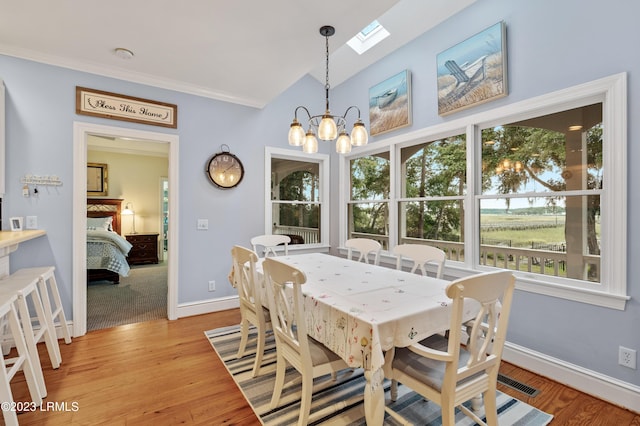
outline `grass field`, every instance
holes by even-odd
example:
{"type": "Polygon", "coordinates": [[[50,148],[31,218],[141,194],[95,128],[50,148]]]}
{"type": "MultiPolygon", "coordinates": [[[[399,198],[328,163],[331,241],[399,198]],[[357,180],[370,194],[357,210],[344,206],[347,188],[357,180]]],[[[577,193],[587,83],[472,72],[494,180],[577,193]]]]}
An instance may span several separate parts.
{"type": "Polygon", "coordinates": [[[481,217],[481,237],[493,241],[500,241],[504,244],[514,247],[527,247],[531,248],[533,244],[557,244],[564,243],[565,239],[565,217],[561,215],[529,215],[483,214],[481,217]]]}

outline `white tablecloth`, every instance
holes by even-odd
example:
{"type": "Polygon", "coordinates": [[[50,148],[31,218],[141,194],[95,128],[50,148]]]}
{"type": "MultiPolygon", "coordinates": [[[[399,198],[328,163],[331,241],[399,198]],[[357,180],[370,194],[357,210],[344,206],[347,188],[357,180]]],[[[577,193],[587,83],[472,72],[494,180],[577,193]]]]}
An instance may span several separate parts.
{"type": "MultiPolygon", "coordinates": [[[[276,257],[281,261],[288,263],[305,272],[308,281],[303,287],[308,332],[310,336],[326,345],[354,368],[362,367],[368,370],[377,370],[384,365],[384,352],[394,346],[400,347],[407,346],[431,335],[449,329],[452,301],[444,294],[448,281],[363,263],[334,256],[314,253],[276,257]]],[[[464,320],[473,318],[478,310],[477,306],[465,306],[464,320]]],[[[256,268],[262,277],[261,260],[256,268]]]]}

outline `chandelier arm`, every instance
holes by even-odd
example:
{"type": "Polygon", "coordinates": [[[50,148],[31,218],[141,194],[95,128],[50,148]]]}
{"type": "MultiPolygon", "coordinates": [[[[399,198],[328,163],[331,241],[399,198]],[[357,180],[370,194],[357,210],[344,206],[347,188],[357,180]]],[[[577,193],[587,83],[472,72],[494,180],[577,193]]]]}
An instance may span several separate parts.
{"type": "Polygon", "coordinates": [[[358,116],[358,120],[362,119],[361,118],[361,112],[359,108],[356,106],[354,105],[347,108],[343,116],[342,115],[342,119],[346,121],[346,117],[349,111],[353,108],[357,110],[358,116]]]}
{"type": "Polygon", "coordinates": [[[297,121],[297,114],[299,109],[303,109],[306,113],[308,117],[308,118],[310,121],[312,117],[309,111],[306,107],[302,106],[297,106],[294,112],[294,117],[297,121]]]}

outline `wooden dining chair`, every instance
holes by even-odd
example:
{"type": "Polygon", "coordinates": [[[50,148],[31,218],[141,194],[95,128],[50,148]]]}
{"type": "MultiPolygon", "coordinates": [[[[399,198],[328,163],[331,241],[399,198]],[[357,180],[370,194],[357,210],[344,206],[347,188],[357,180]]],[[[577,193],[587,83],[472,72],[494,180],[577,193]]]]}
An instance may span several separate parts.
{"type": "MultiPolygon", "coordinates": [[[[349,368],[346,362],[324,345],[307,336],[307,328],[304,310],[304,304],[301,286],[306,283],[306,276],[304,272],[294,267],[273,258],[266,258],[263,264],[264,276],[268,294],[272,325],[276,340],[277,362],[275,383],[270,408],[274,409],[278,406],[285,383],[285,373],[289,364],[300,373],[302,379],[301,400],[300,412],[297,424],[301,426],[310,423],[310,412],[314,379],[329,374],[335,375],[337,371],[349,368]]],[[[356,401],[341,401],[340,403],[327,408],[321,412],[315,413],[313,417],[326,416],[329,412],[338,410],[356,401]]]]}
{"type": "Polygon", "coordinates": [[[263,257],[268,257],[270,252],[274,256],[278,256],[275,249],[277,246],[284,245],[284,254],[288,256],[288,246],[291,241],[290,237],[286,235],[268,234],[253,237],[250,242],[253,248],[254,252],[259,253],[258,247],[262,248],[263,257]]]}
{"type": "Polygon", "coordinates": [[[354,251],[359,253],[359,257],[355,261],[364,261],[365,263],[369,263],[370,255],[373,255],[373,265],[379,265],[379,255],[382,248],[381,244],[376,240],[365,238],[356,238],[352,239],[348,239],[345,243],[345,247],[348,249],[347,258],[352,260],[354,251]]]}
{"type": "MultiPolygon", "coordinates": [[[[497,425],[496,391],[498,371],[502,356],[515,282],[513,274],[507,270],[479,274],[459,279],[447,286],[446,295],[453,300],[448,339],[438,333],[410,347],[392,349],[385,354],[384,375],[407,386],[429,400],[441,406],[443,426],[454,426],[456,407],[480,425],[497,425]],[[480,310],[469,329],[469,338],[465,346],[461,346],[464,307],[465,299],[472,299],[480,304],[480,310]],[[486,424],[471,410],[461,404],[476,397],[480,394],[484,397],[486,424]]],[[[402,417],[387,406],[387,412],[398,419],[402,417]]],[[[398,393],[392,388],[392,401],[398,393]]]]}
{"type": "Polygon", "coordinates": [[[256,354],[251,376],[255,377],[259,375],[265,348],[266,335],[271,329],[271,318],[268,310],[263,305],[267,302],[262,300],[262,291],[258,288],[259,284],[256,272],[256,263],[258,258],[255,252],[247,248],[236,245],[232,249],[234,284],[238,290],[240,306],[241,320],[240,326],[241,330],[241,339],[237,355],[238,359],[244,357],[249,337],[249,329],[252,324],[256,329],[256,354]]]}
{"type": "Polygon", "coordinates": [[[415,273],[418,269],[421,275],[428,276],[426,268],[427,264],[435,264],[437,268],[435,275],[436,278],[442,278],[446,257],[446,253],[438,248],[432,246],[421,244],[401,244],[394,247],[393,252],[397,257],[396,269],[402,270],[403,261],[407,259],[413,262],[411,272],[415,273]]]}

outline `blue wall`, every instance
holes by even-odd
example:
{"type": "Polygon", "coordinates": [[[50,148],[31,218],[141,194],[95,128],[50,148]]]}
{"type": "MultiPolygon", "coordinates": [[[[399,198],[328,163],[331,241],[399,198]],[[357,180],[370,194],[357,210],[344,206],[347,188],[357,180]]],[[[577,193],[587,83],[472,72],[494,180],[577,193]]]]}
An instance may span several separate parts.
{"type": "MultiPolygon", "coordinates": [[[[48,264],[56,265],[66,312],[71,314],[72,284],[72,154],[74,121],[178,134],[180,138],[179,304],[211,299],[206,283],[213,278],[217,283],[216,298],[237,294],[227,283],[230,247],[235,243],[247,245],[252,235],[263,233],[264,146],[286,147],[288,126],[296,105],[304,104],[314,110],[322,110],[322,85],[307,75],[263,110],[245,107],[0,55],[0,76],[6,85],[7,192],[3,201],[4,230],[9,216],[37,215],[40,228],[47,230],[47,237],[24,243],[11,256],[12,270],[25,266],[48,264]],[[75,85],[177,104],[179,126],[176,130],[75,115],[75,85]],[[242,184],[231,192],[213,188],[203,173],[205,161],[225,143],[243,160],[247,174],[242,184]],[[42,192],[38,198],[22,198],[19,181],[23,174],[60,175],[64,185],[42,192]],[[196,231],[197,218],[209,218],[209,231],[196,231]]],[[[628,72],[628,165],[640,163],[640,154],[634,142],[640,132],[635,105],[640,96],[640,88],[635,77],[640,68],[637,46],[640,31],[636,21],[640,13],[640,3],[632,0],[611,0],[596,7],[579,0],[482,0],[332,90],[332,107],[337,111],[350,104],[367,105],[369,87],[406,68],[412,72],[413,126],[377,137],[375,141],[557,90],[622,72],[628,72]],[[437,115],[436,78],[436,54],[503,19],[507,26],[509,96],[444,118],[437,115]]],[[[639,386],[640,373],[617,365],[617,347],[621,345],[640,350],[640,309],[637,301],[640,296],[640,265],[635,261],[640,253],[640,225],[631,219],[628,224],[628,291],[632,298],[624,312],[517,291],[508,340],[567,362],[639,386]]],[[[639,196],[634,184],[639,180],[639,168],[629,167],[628,218],[640,207],[639,196]]],[[[331,235],[334,248],[337,244],[337,212],[333,209],[331,235]]],[[[338,188],[336,161],[332,161],[332,188],[338,188]]],[[[337,191],[332,191],[332,206],[338,206],[337,191]]],[[[322,145],[321,152],[330,153],[333,147],[322,145]]]]}
{"type": "MultiPolygon", "coordinates": [[[[636,18],[640,12],[640,2],[629,0],[615,0],[597,4],[575,0],[552,1],[504,0],[480,0],[443,23],[336,88],[332,100],[334,108],[356,102],[360,105],[367,105],[362,97],[370,87],[404,69],[410,69],[412,76],[413,125],[370,139],[374,142],[441,123],[622,72],[628,72],[628,217],[632,219],[640,206],[639,194],[635,186],[640,178],[640,170],[632,165],[640,162],[640,152],[635,145],[640,129],[635,106],[640,98],[640,82],[635,78],[640,71],[640,56],[636,54],[640,33],[636,18]],[[436,55],[444,50],[499,21],[506,21],[509,96],[443,118],[437,115],[436,72],[436,55]]],[[[640,386],[640,372],[618,365],[618,346],[640,349],[640,304],[640,282],[639,247],[640,225],[634,220],[628,220],[628,293],[631,297],[624,312],[520,291],[516,292],[508,336],[508,341],[562,360],[640,386]]],[[[338,238],[337,229],[332,227],[333,242],[338,238]]],[[[338,223],[335,208],[331,223],[338,223]]],[[[332,203],[338,203],[337,194],[332,194],[332,203]]]]}

